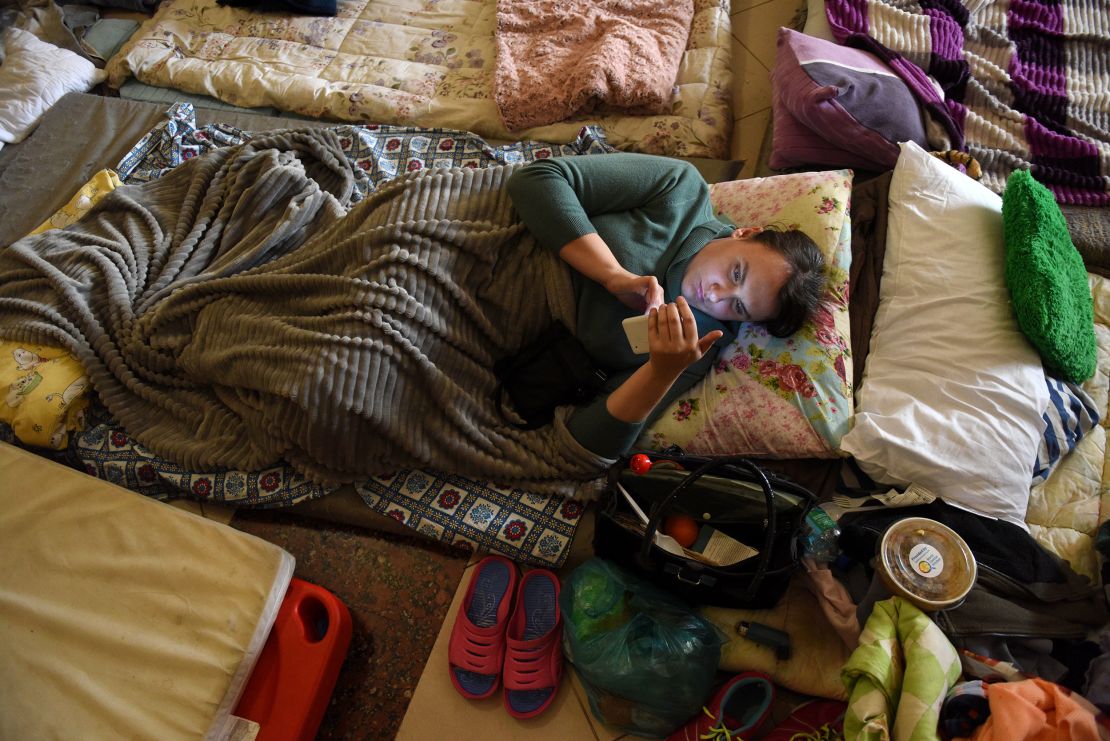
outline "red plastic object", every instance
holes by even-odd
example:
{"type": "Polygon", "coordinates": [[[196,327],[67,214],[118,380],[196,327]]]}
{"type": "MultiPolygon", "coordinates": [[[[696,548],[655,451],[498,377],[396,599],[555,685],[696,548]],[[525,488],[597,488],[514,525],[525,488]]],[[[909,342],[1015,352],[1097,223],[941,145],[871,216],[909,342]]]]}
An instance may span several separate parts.
{"type": "Polygon", "coordinates": [[[632,456],[629,460],[629,468],[635,473],[642,476],[651,470],[653,463],[648,455],[639,453],[632,456]]]}
{"type": "Polygon", "coordinates": [[[234,714],[261,724],[256,741],[312,741],[322,720],[351,641],[352,621],[347,607],[330,592],[312,583],[293,578],[279,610],[278,615],[234,714]]]}

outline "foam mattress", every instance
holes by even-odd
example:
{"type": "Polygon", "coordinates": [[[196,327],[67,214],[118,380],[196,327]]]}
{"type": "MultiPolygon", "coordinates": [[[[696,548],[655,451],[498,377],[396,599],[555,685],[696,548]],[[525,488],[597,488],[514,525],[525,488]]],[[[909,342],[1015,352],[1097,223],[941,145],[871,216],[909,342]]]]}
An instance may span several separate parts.
{"type": "Polygon", "coordinates": [[[231,714],[272,626],[293,573],[294,557],[273,544],[104,482],[9,445],[0,446],[0,739],[150,738],[226,738],[234,725],[231,714]]]}

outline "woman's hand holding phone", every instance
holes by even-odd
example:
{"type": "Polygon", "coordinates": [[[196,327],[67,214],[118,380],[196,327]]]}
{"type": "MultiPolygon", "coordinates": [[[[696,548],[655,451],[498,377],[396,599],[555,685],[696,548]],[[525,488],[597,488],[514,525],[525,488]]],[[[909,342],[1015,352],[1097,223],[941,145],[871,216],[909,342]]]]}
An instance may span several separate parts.
{"type": "Polygon", "coordinates": [[[698,361],[723,334],[721,330],[713,330],[699,338],[696,320],[685,298],[680,295],[674,303],[664,305],[649,312],[648,333],[650,352],[649,363],[661,374],[677,377],[690,365],[698,361]]]}
{"type": "MultiPolygon", "coordinates": [[[[680,296],[674,304],[666,304],[657,309],[651,309],[648,316],[648,343],[650,350],[650,359],[638,368],[626,381],[610,394],[606,402],[606,408],[615,418],[629,422],[643,421],[663,398],[674,382],[689,365],[699,360],[724,333],[714,329],[699,339],[696,321],[686,299],[680,296]]],[[[638,316],[625,322],[638,322],[638,316]]]]}

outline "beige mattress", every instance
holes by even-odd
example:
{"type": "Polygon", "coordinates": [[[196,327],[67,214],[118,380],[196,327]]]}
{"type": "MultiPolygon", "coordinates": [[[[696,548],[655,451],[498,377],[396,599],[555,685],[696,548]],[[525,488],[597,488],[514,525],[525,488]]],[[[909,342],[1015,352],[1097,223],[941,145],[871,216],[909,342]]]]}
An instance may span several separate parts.
{"type": "Polygon", "coordinates": [[[233,723],[231,715],[272,626],[293,573],[293,557],[275,545],[85,475],[12,446],[0,443],[0,678],[0,739],[226,739],[233,723]]]}
{"type": "Polygon", "coordinates": [[[690,38],[681,62],[670,114],[650,116],[610,115],[579,117],[557,124],[509,132],[500,121],[492,90],[495,60],[496,0],[339,0],[337,18],[290,15],[219,6],[215,0],[164,0],[158,10],[108,63],[109,84],[117,89],[130,75],[147,84],[207,95],[243,107],[271,107],[320,119],[385,124],[403,124],[468,130],[490,139],[568,142],[585,123],[598,123],[616,148],[668,155],[728,159],[732,126],[730,5],[722,0],[696,0],[690,38]]]}

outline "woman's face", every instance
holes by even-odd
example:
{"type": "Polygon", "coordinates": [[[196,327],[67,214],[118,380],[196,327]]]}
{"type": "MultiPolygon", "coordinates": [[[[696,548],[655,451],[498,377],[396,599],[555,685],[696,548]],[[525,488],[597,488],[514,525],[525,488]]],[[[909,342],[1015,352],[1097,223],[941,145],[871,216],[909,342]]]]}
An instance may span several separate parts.
{"type": "Polygon", "coordinates": [[[721,321],[764,321],[774,318],[779,310],[778,294],[791,274],[790,266],[782,256],[772,248],[749,237],[762,230],[754,227],[735,230],[731,236],[711,241],[691,259],[681,283],[682,294],[692,306],[721,321]]]}

